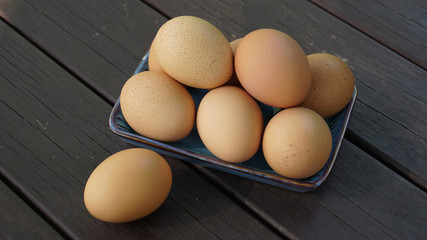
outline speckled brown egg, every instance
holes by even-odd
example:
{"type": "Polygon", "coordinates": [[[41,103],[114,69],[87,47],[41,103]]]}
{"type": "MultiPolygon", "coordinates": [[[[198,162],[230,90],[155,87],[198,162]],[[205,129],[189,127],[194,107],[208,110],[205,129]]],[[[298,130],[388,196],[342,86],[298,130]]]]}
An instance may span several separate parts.
{"type": "Polygon", "coordinates": [[[332,116],[344,108],[350,100],[352,96],[354,88],[354,78],[351,69],[343,60],[336,56],[325,53],[315,53],[307,56],[309,61],[312,74],[312,84],[311,89],[307,97],[300,106],[303,106],[312,109],[324,117],[332,116]]]}
{"type": "Polygon", "coordinates": [[[166,73],[163,69],[158,60],[156,51],[155,50],[153,46],[154,42],[154,40],[151,46],[149,53],[148,66],[150,71],[157,72],[161,72],[166,73]]]}
{"type": "Polygon", "coordinates": [[[152,138],[157,140],[171,142],[180,140],[189,134],[193,127],[195,119],[195,104],[190,94],[186,88],[166,74],[158,72],[145,71],[132,76],[123,86],[120,97],[120,104],[123,115],[128,124],[137,132],[146,137],[152,138]]]}
{"type": "Polygon", "coordinates": [[[238,45],[242,39],[243,38],[239,38],[237,39],[236,39],[230,42],[230,45],[232,49],[233,55],[235,55],[237,48],[238,45]]]}
{"type": "Polygon", "coordinates": [[[265,158],[270,167],[279,174],[283,176],[296,179],[300,179],[310,177],[320,170],[326,163],[331,152],[332,144],[332,137],[328,126],[324,119],[318,114],[312,110],[302,107],[294,107],[285,109],[275,115],[268,123],[264,132],[262,147],[265,158]]]}
{"type": "Polygon", "coordinates": [[[154,41],[155,41],[154,47],[159,61],[163,69],[173,78],[185,85],[197,88],[211,89],[222,85],[230,79],[233,71],[233,57],[231,48],[229,42],[221,32],[212,24],[200,18],[192,16],[179,16],[168,21],[159,29],[154,41]]]}
{"type": "Polygon", "coordinates": [[[198,108],[196,124],[198,132],[203,143],[212,154],[225,161],[237,163],[245,161],[252,157],[258,149],[260,144],[263,128],[263,118],[261,110],[257,103],[247,92],[240,88],[233,86],[224,86],[209,91],[203,98],[198,108]]]}
{"type": "MultiPolygon", "coordinates": [[[[234,70],[233,69],[233,73],[230,79],[225,85],[230,85],[240,87],[242,88],[242,86],[239,80],[238,79],[236,74],[234,70]]],[[[230,42],[230,45],[233,53],[233,57],[234,57],[237,49],[237,47],[242,38],[238,38],[230,42]]]]}
{"type": "Polygon", "coordinates": [[[84,203],[89,212],[95,217],[106,222],[120,223],[133,221],[144,217],[150,214],[160,207],[167,198],[172,185],[172,173],[168,163],[162,156],[150,150],[137,148],[120,151],[112,155],[99,164],[89,177],[84,190],[84,203]]]}
{"type": "Polygon", "coordinates": [[[237,49],[235,59],[235,70],[238,78],[244,89],[256,99],[268,105],[281,108],[285,108],[295,106],[301,103],[306,97],[310,89],[311,83],[311,77],[309,64],[306,56],[300,45],[291,37],[284,32],[273,29],[258,29],[247,34],[240,42],[237,49]]]}

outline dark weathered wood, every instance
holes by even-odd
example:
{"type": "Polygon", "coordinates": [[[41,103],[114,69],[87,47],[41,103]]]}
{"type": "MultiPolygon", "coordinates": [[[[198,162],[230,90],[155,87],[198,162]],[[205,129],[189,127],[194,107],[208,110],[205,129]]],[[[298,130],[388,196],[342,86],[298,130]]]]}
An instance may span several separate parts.
{"type": "MultiPolygon", "coordinates": [[[[239,37],[254,29],[262,27],[275,27],[289,33],[299,41],[308,53],[323,51],[331,52],[347,59],[355,73],[359,90],[359,100],[349,129],[372,146],[379,156],[386,155],[390,165],[402,168],[401,172],[418,184],[426,187],[427,164],[423,158],[427,153],[425,118],[417,118],[418,115],[426,115],[426,72],[406,62],[402,59],[394,60],[394,54],[318,9],[306,3],[295,3],[285,2],[281,5],[271,1],[259,3],[219,2],[206,2],[201,9],[200,4],[169,1],[167,3],[155,2],[167,15],[174,16],[184,14],[199,15],[216,24],[230,39],[239,37]]],[[[87,2],[78,4],[58,1],[53,2],[14,2],[8,1],[1,4],[1,15],[54,56],[66,66],[92,85],[96,85],[98,90],[111,100],[116,98],[123,83],[129,76],[139,59],[148,48],[155,31],[165,19],[133,0],[122,4],[116,1],[103,3],[87,2]],[[150,30],[141,31],[137,28],[142,24],[150,30]],[[152,19],[155,24],[148,23],[142,16],[152,19]],[[26,21],[29,15],[38,21],[26,21]],[[98,12],[106,12],[101,18],[98,12]]]]}
{"type": "Polygon", "coordinates": [[[40,1],[25,0],[20,2],[6,1],[0,1],[0,16],[10,23],[44,50],[55,59],[81,78],[88,84],[102,93],[112,102],[119,96],[121,88],[125,82],[133,72],[148,49],[157,30],[165,20],[161,15],[137,0],[123,1],[55,1],[44,0],[40,1]]]}
{"type": "MultiPolygon", "coordinates": [[[[350,143],[346,142],[331,176],[323,187],[317,191],[305,194],[295,193],[222,173],[215,173],[202,167],[200,171],[205,175],[212,176],[212,181],[221,186],[243,204],[271,223],[286,236],[295,236],[303,238],[373,238],[380,237],[387,238],[411,236],[421,238],[425,235],[425,210],[426,198],[424,193],[361,151],[350,143]],[[399,224],[409,229],[403,231],[399,224]],[[400,223],[408,218],[408,224],[400,223]]],[[[216,2],[205,2],[201,7],[199,2],[186,3],[169,1],[174,11],[181,11],[179,15],[184,14],[198,15],[211,21],[222,29],[230,39],[260,27],[278,27],[295,34],[306,50],[315,51],[326,50],[347,58],[358,74],[359,93],[363,93],[356,107],[357,113],[353,117],[351,126],[356,122],[361,125],[369,123],[378,124],[384,120],[392,129],[407,129],[399,133],[404,135],[410,132],[405,124],[386,120],[396,116],[396,112],[402,108],[397,101],[413,102],[413,98],[424,99],[421,80],[424,73],[366,37],[361,35],[317,8],[302,1],[284,2],[284,8],[266,1],[264,4],[232,1],[216,2]],[[390,115],[384,113],[389,105],[371,104],[391,97],[381,87],[391,84],[399,85],[401,79],[409,78],[403,85],[403,91],[393,87],[392,95],[404,94],[396,100],[397,106],[390,115]],[[395,59],[393,63],[382,67],[375,61],[386,63],[388,59],[395,59]],[[416,71],[411,75],[406,73],[407,69],[416,71]],[[421,89],[413,89],[419,81],[421,89]],[[357,110],[362,103],[366,107],[362,110],[357,110]],[[404,70],[396,70],[399,65],[404,70]],[[378,49],[365,48],[365,45],[378,49]],[[350,44],[353,48],[346,51],[350,44]],[[229,8],[236,8],[235,13],[229,8]],[[380,54],[376,61],[375,55],[380,54]]],[[[64,30],[65,26],[72,25],[82,17],[89,26],[103,17],[102,13],[96,17],[80,16],[78,7],[67,6],[67,10],[75,14],[66,14],[60,21],[57,14],[48,14],[46,4],[37,5],[40,1],[32,1],[33,8],[26,8],[28,14],[14,15],[1,13],[14,26],[21,30],[31,39],[57,59],[64,59],[60,62],[79,75],[86,76],[78,68],[85,64],[98,68],[96,61],[91,60],[90,54],[103,56],[103,46],[92,45],[98,52],[88,47],[76,54],[87,57],[74,59],[72,51],[67,55],[63,54],[59,43],[48,39],[52,34],[71,42],[78,31],[68,32],[64,30]],[[40,33],[32,28],[44,28],[36,23],[28,23],[23,16],[39,19],[50,27],[51,32],[40,33]],[[77,63],[82,59],[88,59],[83,63],[77,63]],[[56,27],[54,23],[64,21],[56,27]]],[[[224,219],[215,214],[223,214],[220,207],[231,203],[221,201],[213,207],[195,206],[192,211],[186,213],[193,200],[202,199],[201,194],[190,188],[168,202],[159,212],[179,208],[186,214],[178,217],[180,219],[163,217],[164,212],[123,228],[110,230],[119,235],[121,231],[141,237],[163,237],[172,231],[171,237],[183,230],[175,226],[182,224],[196,224],[197,219],[190,216],[201,214],[197,209],[212,210],[211,215],[203,217],[206,224],[210,217],[224,219]],[[187,197],[186,203],[175,204],[180,197],[187,197]],[[191,218],[186,222],[182,219],[191,218]]],[[[404,155],[419,149],[413,160],[419,163],[426,143],[410,140],[415,146],[407,149],[407,143],[399,144],[395,136],[389,143],[386,131],[389,126],[378,128],[377,137],[373,138],[368,134],[359,134],[371,142],[380,141],[392,147],[398,146],[397,150],[380,149],[394,154],[400,149],[404,155]]],[[[109,0],[97,7],[89,2],[85,11],[96,12],[110,4],[109,0]]],[[[114,92],[118,89],[106,89],[110,83],[106,83],[104,92],[114,92]]],[[[117,69],[100,68],[98,71],[112,72],[117,69]]],[[[117,78],[105,76],[105,81],[117,81],[117,78]]],[[[418,120],[414,125],[419,124],[422,133],[424,124],[418,120]]],[[[131,28],[137,21],[129,21],[127,27],[131,28]]],[[[240,219],[239,213],[226,217],[240,219]]],[[[191,183],[201,181],[197,177],[191,178],[191,183]]],[[[210,228],[216,233],[222,225],[210,228]]],[[[131,35],[132,31],[122,33],[125,40],[127,34],[131,35]]],[[[95,117],[99,122],[108,117],[95,117]]],[[[134,37],[139,38],[145,33],[141,32],[134,37]]],[[[195,236],[199,234],[184,232],[190,236],[195,236]]],[[[94,73],[92,81],[99,80],[94,73]]],[[[184,177],[180,181],[190,184],[184,177]]],[[[101,231],[103,227],[98,227],[93,231],[101,231]]],[[[108,229],[110,225],[99,224],[108,229]]],[[[409,109],[409,116],[415,110],[409,109]]],[[[203,196],[209,196],[206,189],[203,196]]],[[[113,48],[113,44],[103,43],[113,48]]],[[[107,124],[102,122],[98,128],[107,124]]],[[[109,112],[105,106],[105,115],[109,112]]],[[[417,110],[423,114],[423,108],[417,110]]],[[[8,2],[10,8],[14,3],[8,2]]],[[[55,204],[52,209],[59,208],[55,204]]],[[[58,6],[58,2],[51,6],[58,6]]],[[[124,21],[117,18],[117,22],[124,21]]]]}
{"type": "Polygon", "coordinates": [[[143,238],[170,239],[197,239],[242,238],[258,239],[264,236],[271,239],[279,238],[275,233],[259,221],[180,161],[169,159],[174,174],[171,194],[159,210],[142,220],[126,224],[110,224],[99,221],[89,215],[83,203],[83,192],[86,181],[92,171],[100,162],[111,154],[127,147],[123,142],[114,136],[107,126],[108,116],[112,106],[108,104],[45,55],[2,22],[0,22],[0,113],[0,141],[1,151],[0,164],[4,177],[8,177],[11,182],[16,182],[15,187],[22,190],[24,196],[37,207],[39,212],[57,224],[66,235],[73,238],[98,239],[139,239],[143,238]]]}
{"type": "Polygon", "coordinates": [[[372,1],[368,0],[360,1],[342,0],[338,1],[316,0],[310,0],[324,9],[385,45],[389,47],[406,58],[425,69],[427,68],[427,47],[426,43],[427,37],[427,3],[424,1],[418,1],[414,0],[408,1],[372,1]]]}
{"type": "Polygon", "coordinates": [[[419,116],[427,116],[427,72],[375,41],[351,27],[314,5],[306,1],[279,1],[275,0],[242,2],[238,1],[185,1],[149,1],[148,2],[171,17],[182,15],[193,15],[201,17],[213,23],[231,40],[243,36],[254,29],[267,27],[282,30],[296,39],[308,54],[319,52],[328,52],[343,58],[351,67],[355,76],[359,94],[350,125],[349,130],[359,138],[364,140],[361,146],[368,144],[377,156],[387,156],[383,161],[390,165],[400,168],[401,173],[425,189],[427,189],[427,146],[427,119],[419,116]]]}
{"type": "Polygon", "coordinates": [[[10,189],[4,182],[0,181],[0,210],[1,214],[0,221],[0,239],[62,239],[62,236],[57,232],[43,219],[10,189]]]}
{"type": "Polygon", "coordinates": [[[289,232],[301,239],[424,239],[427,234],[427,194],[398,175],[347,141],[344,141],[339,158],[331,174],[324,185],[318,189],[304,194],[289,191],[248,180],[220,172],[209,175],[231,195],[242,200],[242,204],[246,205],[270,221],[274,225],[283,227],[280,231],[289,232]]]}

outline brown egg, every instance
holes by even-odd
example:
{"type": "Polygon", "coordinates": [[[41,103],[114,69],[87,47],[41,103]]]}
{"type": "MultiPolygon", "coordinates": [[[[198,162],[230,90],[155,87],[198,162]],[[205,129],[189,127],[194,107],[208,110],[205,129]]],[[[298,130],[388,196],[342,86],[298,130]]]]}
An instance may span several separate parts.
{"type": "Polygon", "coordinates": [[[279,174],[286,177],[297,179],[307,178],[318,172],[326,163],[331,152],[332,144],[332,136],[327,124],[323,118],[315,112],[307,108],[299,107],[293,107],[281,111],[274,116],[268,123],[264,133],[262,145],[265,158],[270,167],[279,174]]]}
{"type": "Polygon", "coordinates": [[[237,49],[235,59],[235,69],[238,78],[244,88],[255,98],[261,102],[275,107],[284,108],[298,105],[304,100],[310,90],[311,80],[310,67],[306,56],[303,50],[297,42],[288,35],[280,31],[272,29],[260,29],[247,34],[240,42],[237,49]]]}
{"type": "Polygon", "coordinates": [[[135,148],[121,151],[110,156],[94,169],[86,184],[84,191],[84,202],[87,209],[94,217],[106,222],[120,223],[133,221],[144,217],[150,214],[160,207],[167,198],[172,185],[172,173],[168,164],[164,158],[155,152],[145,149],[135,148]]]}
{"type": "MultiPolygon", "coordinates": [[[[234,70],[233,69],[233,73],[231,77],[227,82],[225,85],[228,85],[240,87],[242,88],[242,86],[238,79],[236,74],[234,70]]],[[[231,48],[233,53],[233,57],[234,57],[237,49],[237,47],[242,38],[238,38],[240,39],[236,39],[231,42],[230,43],[231,48]]]]}
{"type": "Polygon", "coordinates": [[[155,41],[154,48],[162,68],[173,78],[185,85],[197,88],[209,89],[217,87],[222,85],[230,79],[233,71],[233,60],[232,51],[229,42],[221,32],[212,24],[200,18],[191,16],[179,16],[168,21],[159,29],[154,41],[155,41]]]}
{"type": "Polygon", "coordinates": [[[212,90],[207,93],[202,100],[198,108],[196,124],[198,132],[202,141],[210,152],[222,160],[235,163],[245,161],[252,157],[257,151],[260,145],[263,128],[263,118],[261,110],[257,103],[247,92],[240,88],[232,86],[224,86],[212,90]]]}
{"type": "Polygon", "coordinates": [[[332,116],[337,113],[345,107],[352,97],[354,86],[354,78],[350,67],[343,61],[339,58],[333,55],[325,53],[318,53],[314,54],[307,55],[310,64],[312,76],[312,85],[310,91],[304,102],[299,105],[312,109],[324,117],[332,116]]]}
{"type": "Polygon", "coordinates": [[[238,44],[239,44],[242,39],[243,38],[239,38],[237,39],[236,39],[230,42],[230,45],[234,56],[236,53],[238,44]]]}
{"type": "Polygon", "coordinates": [[[149,53],[149,57],[148,62],[149,70],[155,72],[159,72],[166,73],[161,66],[159,62],[157,56],[157,52],[156,54],[154,47],[153,49],[154,40],[151,46],[149,53]]]}
{"type": "Polygon", "coordinates": [[[188,135],[194,126],[195,116],[195,104],[188,90],[182,85],[164,73],[147,71],[136,74],[131,77],[123,86],[120,97],[120,104],[123,115],[128,124],[137,132],[144,136],[158,140],[170,142],[177,141],[188,135]]]}

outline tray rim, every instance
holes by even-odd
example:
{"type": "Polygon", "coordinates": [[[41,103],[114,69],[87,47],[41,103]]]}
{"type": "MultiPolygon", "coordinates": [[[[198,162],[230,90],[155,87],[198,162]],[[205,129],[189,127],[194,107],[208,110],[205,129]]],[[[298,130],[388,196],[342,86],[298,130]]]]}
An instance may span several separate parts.
{"type": "MultiPolygon", "coordinates": [[[[134,145],[147,145],[155,149],[154,150],[161,151],[166,155],[174,155],[174,157],[187,161],[200,164],[254,180],[277,186],[291,190],[302,192],[312,190],[320,186],[327,178],[331,172],[336,160],[338,154],[341,148],[342,143],[357,96],[357,87],[354,86],[353,94],[349,102],[343,110],[345,109],[344,122],[339,128],[339,135],[337,139],[337,143],[333,152],[325,165],[322,169],[326,167],[323,174],[319,176],[319,178],[311,182],[306,182],[302,180],[289,178],[278,175],[275,175],[255,169],[251,169],[237,164],[231,163],[195,152],[170,145],[167,143],[159,141],[137,134],[121,130],[115,121],[115,117],[121,112],[120,103],[120,96],[116,101],[109,117],[109,127],[113,133],[134,145]]],[[[149,54],[148,51],[133,74],[139,73],[147,63],[149,54]]]]}

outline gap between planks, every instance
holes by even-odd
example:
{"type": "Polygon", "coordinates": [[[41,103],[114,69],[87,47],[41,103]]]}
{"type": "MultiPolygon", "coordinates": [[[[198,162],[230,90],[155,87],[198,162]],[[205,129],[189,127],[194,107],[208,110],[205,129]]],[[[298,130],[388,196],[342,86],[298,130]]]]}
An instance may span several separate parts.
{"type": "MultiPolygon", "coordinates": [[[[115,98],[107,93],[100,87],[95,84],[82,80],[79,76],[57,59],[53,57],[50,53],[46,51],[27,36],[2,19],[7,24],[33,45],[54,61],[56,63],[86,86],[97,95],[112,106],[115,102],[115,98]]],[[[192,164],[187,164],[190,165],[203,176],[211,182],[215,183],[214,185],[221,190],[227,193],[228,196],[232,194],[232,199],[242,205],[265,222],[263,214],[259,212],[252,206],[244,201],[240,195],[234,195],[235,191],[229,189],[221,183],[217,183],[218,179],[211,174],[209,170],[192,164]]],[[[345,135],[351,142],[373,157],[384,163],[384,155],[371,148],[362,142],[358,140],[359,136],[354,133],[350,133],[349,136],[345,135]]],[[[412,183],[426,191],[426,187],[425,183],[421,183],[421,184],[409,176],[404,172],[399,172],[400,175],[412,183]]],[[[147,5],[168,19],[172,18],[156,7],[144,2],[147,5]]],[[[25,202],[30,202],[31,197],[23,193],[21,195],[29,199],[25,202]]],[[[53,216],[49,216],[49,213],[45,213],[49,219],[49,221],[53,221],[49,217],[55,217],[53,216]]],[[[274,228],[275,224],[269,221],[270,226],[274,228]]],[[[295,238],[290,232],[288,237],[295,238]]],[[[394,168],[386,164],[385,165],[395,171],[394,168]]],[[[38,205],[34,202],[32,206],[38,207],[38,205]]],[[[65,234],[67,230],[61,229],[65,234]]],[[[10,181],[8,185],[16,183],[14,183],[10,181]]],[[[71,236],[66,234],[69,238],[71,236]]]]}
{"type": "MultiPolygon", "coordinates": [[[[382,41],[371,34],[370,34],[361,28],[358,27],[351,23],[351,22],[344,19],[332,11],[331,11],[327,9],[319,3],[317,3],[313,0],[309,0],[310,3],[314,5],[343,22],[349,26],[355,29],[359,32],[362,33],[371,39],[375,41],[388,49],[403,58],[415,65],[424,70],[426,70],[426,68],[424,67],[419,63],[414,60],[403,54],[398,50],[395,49],[391,47],[383,41],[382,41]]],[[[427,184],[426,186],[425,181],[423,181],[423,185],[422,189],[425,190],[427,189],[427,184]]],[[[383,161],[381,160],[381,162],[385,162],[383,161]]],[[[361,149],[365,150],[364,148],[361,149]]]]}
{"type": "Polygon", "coordinates": [[[33,210],[65,239],[79,239],[76,235],[53,214],[41,203],[29,192],[11,175],[0,166],[0,180],[4,182],[6,185],[8,187],[33,210]]]}
{"type": "MultiPolygon", "coordinates": [[[[427,181],[426,181],[417,175],[412,174],[408,169],[402,166],[390,156],[385,153],[377,148],[373,146],[366,141],[360,136],[356,133],[348,129],[345,135],[346,139],[359,148],[392,170],[405,179],[419,188],[425,192],[427,192],[427,181]]],[[[346,24],[351,27],[370,38],[379,43],[403,58],[417,66],[422,68],[419,64],[415,63],[409,59],[393,49],[386,45],[385,45],[362,30],[357,28],[350,23],[340,18],[331,12],[326,10],[318,4],[317,4],[312,0],[308,1],[315,6],[330,14],[346,24]]],[[[142,2],[166,18],[171,20],[172,15],[168,13],[156,5],[146,1],[142,0],[142,2]]]]}
{"type": "MultiPolygon", "coordinates": [[[[281,227],[279,229],[280,224],[271,223],[276,221],[271,218],[264,219],[269,214],[261,214],[255,209],[240,199],[244,199],[235,191],[224,188],[224,183],[217,177],[204,167],[192,163],[184,162],[183,163],[211,183],[212,185],[231,199],[244,209],[255,218],[265,225],[269,229],[276,233],[284,239],[298,239],[295,235],[281,227]],[[221,181],[218,183],[214,181],[221,181]]],[[[29,206],[54,228],[60,235],[66,239],[79,239],[77,235],[76,235],[53,214],[35,198],[12,176],[0,167],[0,179],[29,206]]],[[[63,69],[92,91],[96,95],[108,103],[111,107],[114,105],[116,100],[114,96],[110,95],[95,83],[88,83],[64,64],[26,35],[7,21],[1,17],[0,18],[3,22],[15,31],[22,37],[63,69]]]]}

